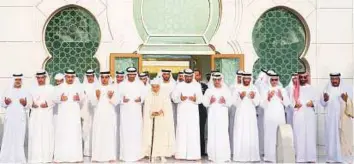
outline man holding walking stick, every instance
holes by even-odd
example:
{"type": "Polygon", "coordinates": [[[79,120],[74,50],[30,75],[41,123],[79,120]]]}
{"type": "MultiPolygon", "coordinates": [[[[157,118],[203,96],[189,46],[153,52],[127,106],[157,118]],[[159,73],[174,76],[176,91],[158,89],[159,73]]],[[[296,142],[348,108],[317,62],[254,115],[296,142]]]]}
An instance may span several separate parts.
{"type": "Polygon", "coordinates": [[[147,95],[145,102],[143,111],[144,113],[144,125],[144,129],[143,133],[144,137],[144,146],[143,144],[144,155],[150,157],[150,162],[155,162],[156,158],[160,157],[161,162],[166,162],[166,157],[171,157],[174,153],[175,136],[174,135],[174,126],[172,106],[169,96],[164,94],[163,92],[160,92],[160,80],[155,79],[151,81],[151,89],[147,95]]]}

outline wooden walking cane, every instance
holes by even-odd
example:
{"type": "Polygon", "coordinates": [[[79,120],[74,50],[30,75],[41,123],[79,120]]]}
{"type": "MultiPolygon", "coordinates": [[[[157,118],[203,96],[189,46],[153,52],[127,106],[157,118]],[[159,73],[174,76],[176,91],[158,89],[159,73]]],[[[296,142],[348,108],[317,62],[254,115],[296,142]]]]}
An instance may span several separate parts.
{"type": "Polygon", "coordinates": [[[153,116],[152,131],[152,135],[151,139],[152,137],[151,142],[150,157],[150,164],[152,161],[152,155],[153,149],[154,135],[155,121],[155,116],[153,116]]]}

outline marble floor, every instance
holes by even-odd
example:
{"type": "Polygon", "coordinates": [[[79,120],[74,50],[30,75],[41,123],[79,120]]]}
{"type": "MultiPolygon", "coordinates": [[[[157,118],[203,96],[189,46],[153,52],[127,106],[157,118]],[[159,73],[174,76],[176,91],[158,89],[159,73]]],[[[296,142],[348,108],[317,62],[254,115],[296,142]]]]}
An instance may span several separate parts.
{"type": "MultiPolygon", "coordinates": [[[[207,157],[203,157],[203,159],[199,161],[191,161],[177,160],[172,158],[168,158],[167,161],[167,163],[214,163],[212,162],[207,160],[207,157]]],[[[325,163],[325,156],[318,156],[317,164],[318,163],[325,163]]],[[[149,163],[149,161],[146,157],[146,159],[142,159],[141,161],[137,162],[134,163],[149,163]]],[[[85,163],[90,163],[90,159],[89,157],[85,157],[84,160],[85,163]]],[[[267,162],[255,162],[251,164],[257,163],[258,164],[262,164],[267,162]]],[[[125,162],[119,161],[116,163],[132,163],[130,162],[125,162]]],[[[155,163],[161,163],[160,161],[156,161],[155,163]]],[[[230,163],[238,163],[236,162],[227,162],[230,163]]],[[[352,164],[354,162],[353,160],[352,164]]]]}

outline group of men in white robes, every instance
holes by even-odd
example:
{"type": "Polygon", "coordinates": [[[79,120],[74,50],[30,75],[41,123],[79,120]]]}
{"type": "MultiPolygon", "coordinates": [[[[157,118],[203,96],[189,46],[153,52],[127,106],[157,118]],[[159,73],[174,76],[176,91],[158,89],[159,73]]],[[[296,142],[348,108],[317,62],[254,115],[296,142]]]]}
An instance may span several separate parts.
{"type": "Polygon", "coordinates": [[[74,70],[68,70],[55,76],[55,86],[49,85],[49,76],[44,70],[36,73],[34,86],[28,90],[22,86],[23,74],[14,74],[11,86],[4,92],[1,104],[6,110],[4,133],[0,153],[0,163],[26,163],[24,143],[28,123],[28,162],[33,163],[64,162],[83,162],[83,156],[90,156],[92,162],[114,162],[118,160],[133,162],[148,156],[154,162],[158,157],[163,162],[167,162],[166,156],[182,160],[200,160],[203,154],[207,153],[209,160],[216,162],[236,161],[241,162],[259,162],[264,153],[263,161],[276,162],[277,131],[279,126],[288,123],[293,127],[296,162],[316,162],[317,155],[316,144],[316,111],[321,104],[327,112],[325,130],[327,162],[346,162],[353,153],[352,119],[354,115],[352,101],[352,90],[344,84],[339,73],[330,73],[330,81],[322,93],[318,94],[308,82],[310,76],[305,72],[294,74],[288,87],[284,88],[280,82],[280,76],[271,70],[263,70],[253,85],[252,74],[241,71],[236,72],[235,83],[230,86],[225,85],[223,73],[212,71],[209,75],[207,83],[201,83],[201,71],[188,69],[178,73],[177,82],[173,79],[171,70],[163,69],[155,79],[151,80],[147,72],[138,73],[136,68],[128,67],[126,73],[117,71],[113,80],[109,71],[101,71],[97,80],[94,70],[87,70],[82,85],[79,81],[74,70]],[[207,132],[203,132],[206,126],[207,132]]]}

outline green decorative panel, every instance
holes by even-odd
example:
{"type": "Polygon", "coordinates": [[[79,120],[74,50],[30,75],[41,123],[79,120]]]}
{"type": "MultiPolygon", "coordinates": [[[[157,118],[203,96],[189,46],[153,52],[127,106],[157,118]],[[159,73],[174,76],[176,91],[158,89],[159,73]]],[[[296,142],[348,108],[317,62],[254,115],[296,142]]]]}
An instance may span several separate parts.
{"type": "Polygon", "coordinates": [[[307,40],[305,26],[297,14],[293,13],[291,9],[281,7],[277,7],[269,10],[262,15],[256,23],[252,35],[254,48],[259,58],[255,63],[253,69],[254,77],[257,77],[261,69],[262,68],[271,69],[281,75],[280,79],[282,84],[286,85],[290,82],[292,73],[305,70],[305,66],[300,57],[305,51],[307,44],[307,40]]]}
{"type": "Polygon", "coordinates": [[[126,69],[126,68],[131,67],[139,68],[139,59],[137,58],[115,58],[115,64],[114,62],[115,66],[115,71],[124,71],[125,73],[126,69]]]}
{"type": "Polygon", "coordinates": [[[142,14],[144,18],[146,29],[152,35],[161,33],[166,34],[197,34],[202,35],[208,24],[209,12],[209,4],[208,0],[149,0],[145,0],[142,5],[142,14]]]}
{"type": "Polygon", "coordinates": [[[94,17],[86,10],[80,7],[73,6],[69,6],[57,12],[49,21],[45,29],[45,44],[52,57],[46,62],[45,69],[52,75],[65,72],[68,69],[72,69],[76,71],[81,81],[85,72],[87,69],[93,69],[99,72],[99,62],[94,56],[99,46],[101,33],[100,34],[100,29],[98,24],[94,17]]]}
{"type": "Polygon", "coordinates": [[[218,28],[221,16],[220,14],[221,4],[219,0],[133,0],[134,10],[134,17],[136,26],[140,36],[143,40],[145,45],[146,44],[208,44],[218,28]]]}
{"type": "Polygon", "coordinates": [[[224,80],[227,85],[230,85],[234,83],[235,79],[235,74],[240,68],[240,63],[239,59],[231,58],[215,58],[215,70],[217,70],[221,72],[224,76],[224,80]]]}

